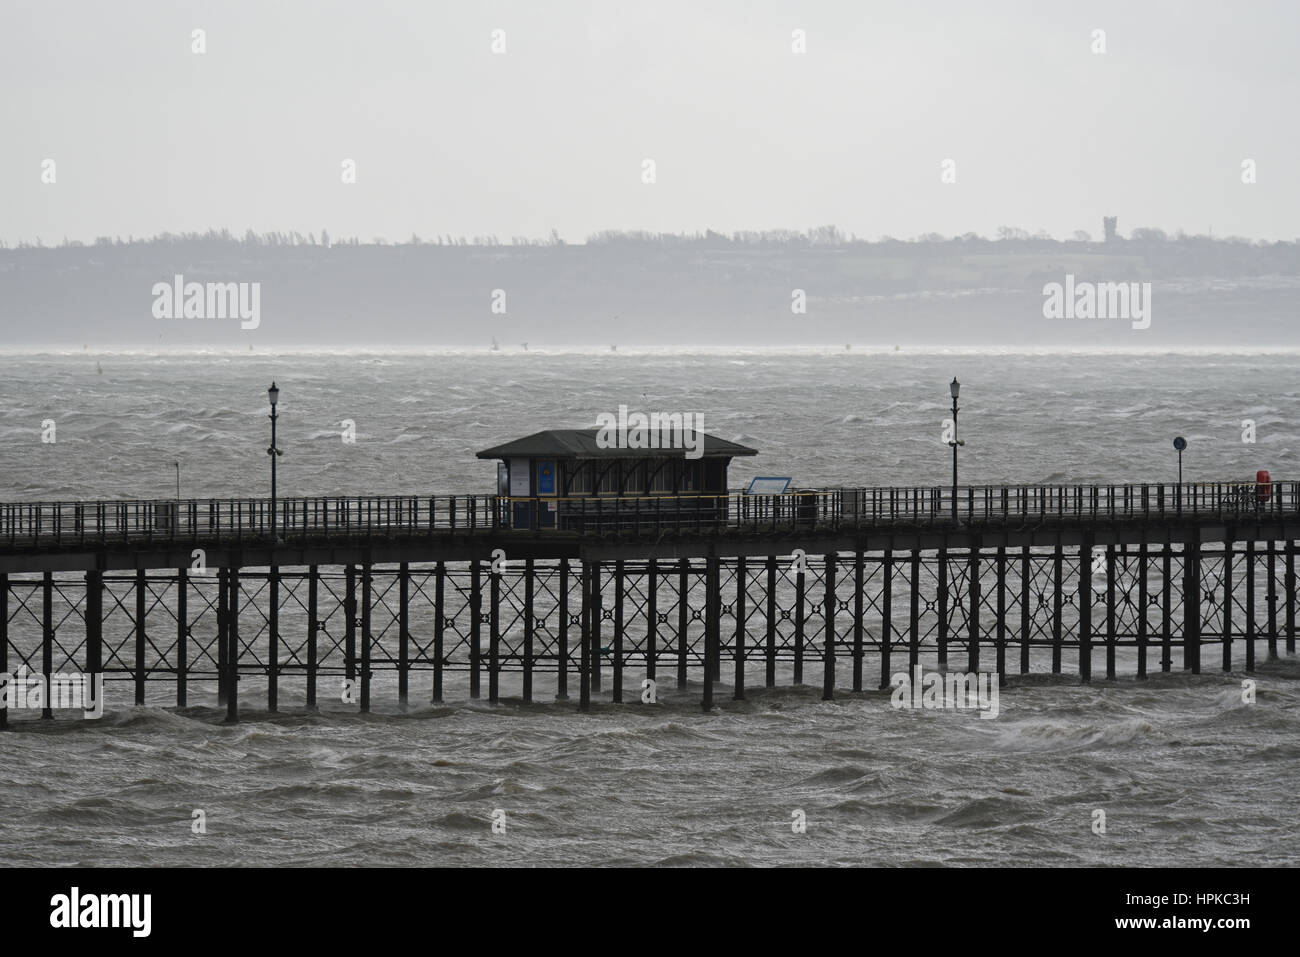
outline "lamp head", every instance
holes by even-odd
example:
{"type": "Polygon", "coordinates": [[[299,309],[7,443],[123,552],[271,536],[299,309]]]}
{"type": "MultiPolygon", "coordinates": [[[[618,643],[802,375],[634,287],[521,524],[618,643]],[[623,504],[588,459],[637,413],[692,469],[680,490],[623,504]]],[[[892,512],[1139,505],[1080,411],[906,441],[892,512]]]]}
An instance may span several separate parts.
{"type": "Polygon", "coordinates": [[[277,405],[280,391],[274,381],[268,390],[268,395],[271,407],[274,409],[277,405]]]}

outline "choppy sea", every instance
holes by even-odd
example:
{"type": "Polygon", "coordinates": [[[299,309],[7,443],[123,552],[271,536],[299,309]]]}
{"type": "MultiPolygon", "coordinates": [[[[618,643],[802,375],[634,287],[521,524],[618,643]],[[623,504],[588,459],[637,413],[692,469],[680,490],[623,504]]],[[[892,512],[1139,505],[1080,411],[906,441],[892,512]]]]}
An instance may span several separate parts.
{"type": "MultiPolygon", "coordinates": [[[[15,720],[0,738],[0,863],[100,865],[544,865],[884,864],[1293,865],[1300,861],[1295,795],[1300,784],[1300,658],[1265,659],[1261,643],[1256,703],[1242,703],[1242,673],[1173,673],[1082,684],[1069,675],[1030,674],[1004,688],[996,720],[961,711],[895,710],[880,691],[822,700],[818,687],[752,688],[741,703],[720,686],[715,711],[701,713],[698,685],[665,692],[656,706],[638,704],[639,675],[628,674],[628,705],[608,704],[608,685],[589,715],[567,702],[473,702],[451,687],[446,705],[380,703],[378,713],[305,713],[290,696],[272,717],[250,701],[238,726],[222,726],[213,688],[194,687],[189,708],[128,706],[118,694],[101,721],[15,720]],[[192,833],[194,810],[204,811],[206,834],[192,833]],[[494,811],[505,812],[505,833],[492,831],[494,811]],[[1105,834],[1094,833],[1095,810],[1105,810],[1105,834]]],[[[961,380],[962,483],[1174,481],[1174,435],[1187,437],[1187,481],[1250,481],[1261,467],[1281,481],[1300,475],[1300,388],[1294,355],[918,353],[810,350],[737,353],[290,355],[90,353],[0,356],[0,501],[173,496],[201,498],[266,494],[267,385],[280,385],[281,494],[492,493],[496,469],[473,452],[543,428],[584,427],[623,403],[633,410],[702,413],[707,431],[758,448],[759,456],[732,464],[733,488],[755,475],[791,475],[797,485],[938,485],[948,480],[948,448],[939,440],[953,376],[961,380]],[[356,444],[341,441],[347,419],[356,423],[356,444]]]]}

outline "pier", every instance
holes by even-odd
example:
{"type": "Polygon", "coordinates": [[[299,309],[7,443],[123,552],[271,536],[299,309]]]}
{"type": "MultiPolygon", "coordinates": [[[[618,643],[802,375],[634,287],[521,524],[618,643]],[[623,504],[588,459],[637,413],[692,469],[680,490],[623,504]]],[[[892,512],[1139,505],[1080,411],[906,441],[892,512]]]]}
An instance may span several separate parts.
{"type": "MultiPolygon", "coordinates": [[[[537,519],[564,498],[497,495],[240,499],[14,503],[0,505],[0,672],[49,676],[70,672],[107,677],[109,706],[164,701],[184,708],[201,685],[235,721],[241,706],[266,709],[396,706],[456,699],[574,700],[577,707],[642,703],[645,689],[698,686],[703,709],[777,683],[811,684],[823,698],[889,687],[892,675],[920,666],[997,674],[1005,684],[1031,672],[1076,673],[1081,681],[1172,671],[1254,671],[1259,658],[1295,653],[1300,483],[956,487],[836,488],[763,495],[714,494],[575,497],[551,524],[537,519]]],[[[58,702],[46,702],[41,717],[58,716],[58,702]]]]}

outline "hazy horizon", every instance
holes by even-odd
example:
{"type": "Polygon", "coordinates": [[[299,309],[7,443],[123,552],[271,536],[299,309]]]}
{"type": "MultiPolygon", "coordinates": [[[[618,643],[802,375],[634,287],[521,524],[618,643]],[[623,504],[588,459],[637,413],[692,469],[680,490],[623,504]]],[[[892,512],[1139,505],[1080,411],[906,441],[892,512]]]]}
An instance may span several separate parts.
{"type": "Polygon", "coordinates": [[[1078,12],[1013,0],[971,7],[951,0],[866,7],[848,2],[600,4],[586,0],[537,6],[511,0],[471,7],[288,2],[181,6],[153,0],[122,10],[86,2],[53,5],[21,0],[0,10],[0,121],[14,147],[0,156],[1,240],[56,242],[209,228],[318,231],[401,240],[412,234],[586,237],[602,230],[723,231],[832,223],[860,237],[994,234],[1006,224],[1065,238],[1082,229],[1097,238],[1101,215],[1118,215],[1122,225],[1271,240],[1296,238],[1297,228],[1278,211],[1300,209],[1300,183],[1284,173],[1300,160],[1300,131],[1286,121],[1300,90],[1292,68],[1300,10],[1288,3],[1141,5],[1099,1],[1078,12]],[[1242,182],[1245,161],[1255,163],[1255,182],[1242,182]],[[347,160],[355,162],[355,182],[342,181],[347,160]],[[654,161],[654,182],[644,182],[646,160],[654,161]]]}

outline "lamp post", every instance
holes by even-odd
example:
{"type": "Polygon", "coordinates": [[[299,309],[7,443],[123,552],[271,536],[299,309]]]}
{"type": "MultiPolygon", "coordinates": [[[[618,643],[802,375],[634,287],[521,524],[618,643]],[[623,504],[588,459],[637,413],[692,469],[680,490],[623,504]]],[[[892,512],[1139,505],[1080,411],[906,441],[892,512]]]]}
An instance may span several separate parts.
{"type": "Polygon", "coordinates": [[[1183,453],[1187,446],[1187,442],[1185,438],[1181,436],[1176,436],[1173,441],[1174,447],[1178,454],[1178,484],[1176,498],[1177,514],[1181,516],[1182,511],[1183,475],[1182,461],[1183,453]]]}
{"type": "Polygon", "coordinates": [[[953,524],[957,524],[957,497],[958,469],[957,452],[958,446],[964,446],[964,441],[957,439],[956,432],[957,415],[959,411],[958,402],[960,384],[955,376],[950,385],[950,391],[952,398],[952,415],[953,429],[952,438],[948,443],[952,449],[952,494],[951,511],[953,524]]]}
{"type": "Polygon", "coordinates": [[[180,472],[179,463],[177,460],[174,464],[176,476],[176,495],[178,502],[180,498],[180,472]]]}
{"type": "Polygon", "coordinates": [[[276,446],[276,426],[278,417],[277,410],[279,390],[274,381],[268,390],[271,412],[269,417],[271,422],[271,444],[267,451],[271,458],[271,535],[273,542],[278,540],[277,531],[277,460],[284,453],[276,446]]]}

